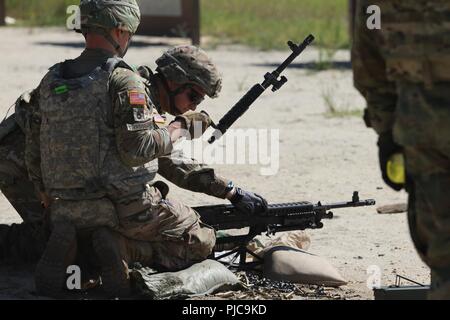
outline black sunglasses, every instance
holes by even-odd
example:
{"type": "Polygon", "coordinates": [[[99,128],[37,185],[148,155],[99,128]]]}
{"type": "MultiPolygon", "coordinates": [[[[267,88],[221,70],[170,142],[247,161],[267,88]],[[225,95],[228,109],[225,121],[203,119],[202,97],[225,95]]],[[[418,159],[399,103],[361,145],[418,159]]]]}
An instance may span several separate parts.
{"type": "Polygon", "coordinates": [[[191,87],[188,89],[190,89],[187,95],[191,102],[195,104],[195,105],[199,105],[205,98],[204,95],[201,94],[196,90],[191,87]]]}

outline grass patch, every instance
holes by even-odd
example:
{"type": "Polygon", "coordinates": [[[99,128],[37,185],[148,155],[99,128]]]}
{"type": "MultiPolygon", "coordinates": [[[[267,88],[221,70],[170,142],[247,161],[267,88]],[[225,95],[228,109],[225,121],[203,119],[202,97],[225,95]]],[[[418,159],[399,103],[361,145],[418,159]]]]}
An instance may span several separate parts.
{"type": "Polygon", "coordinates": [[[65,27],[68,16],[66,12],[68,6],[73,4],[78,5],[80,1],[74,0],[5,0],[7,15],[17,19],[17,26],[53,26],[57,25],[65,27]]]}
{"type": "Polygon", "coordinates": [[[326,107],[326,110],[324,114],[326,118],[335,118],[358,117],[363,117],[363,110],[355,108],[351,108],[347,103],[338,104],[335,98],[336,94],[336,88],[332,87],[327,87],[326,89],[322,89],[321,95],[326,107]]]}
{"type": "Polygon", "coordinates": [[[342,118],[355,117],[362,118],[363,114],[363,111],[359,109],[353,108],[355,109],[349,108],[348,109],[338,110],[337,109],[329,110],[325,113],[325,117],[328,118],[342,118]]]}
{"type": "MultiPolygon", "coordinates": [[[[347,0],[272,0],[268,1],[256,0],[200,0],[202,35],[213,37],[217,43],[239,43],[263,49],[287,49],[286,40],[300,42],[310,33],[314,34],[316,38],[315,44],[325,48],[339,49],[349,47],[347,8],[347,0]]],[[[17,19],[17,24],[23,26],[46,26],[55,25],[64,26],[67,18],[66,9],[69,5],[79,4],[79,0],[6,0],[7,15],[17,19]]]]}
{"type": "Polygon", "coordinates": [[[274,0],[270,1],[252,0],[208,0],[201,1],[202,31],[204,35],[209,35],[221,39],[225,39],[263,49],[287,49],[286,40],[291,40],[295,42],[300,42],[310,33],[314,34],[316,38],[315,44],[325,48],[332,48],[336,49],[349,47],[347,8],[348,0],[274,0]]]}

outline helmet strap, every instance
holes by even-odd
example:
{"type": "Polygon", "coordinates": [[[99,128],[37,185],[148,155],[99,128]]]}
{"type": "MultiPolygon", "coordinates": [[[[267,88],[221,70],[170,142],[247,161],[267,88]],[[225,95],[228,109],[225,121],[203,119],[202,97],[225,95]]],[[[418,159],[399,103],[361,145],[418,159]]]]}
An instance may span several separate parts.
{"type": "Polygon", "coordinates": [[[106,30],[102,33],[102,34],[105,39],[112,45],[118,54],[120,58],[124,57],[128,49],[127,47],[124,51],[118,43],[118,42],[114,40],[110,33],[106,30]]]}
{"type": "Polygon", "coordinates": [[[119,43],[111,36],[110,32],[111,31],[103,28],[97,27],[95,28],[91,28],[83,30],[83,34],[92,33],[96,33],[102,36],[111,44],[118,55],[119,57],[123,58],[128,50],[129,45],[131,41],[131,36],[128,42],[127,46],[123,51],[119,43]]]}
{"type": "Polygon", "coordinates": [[[175,90],[171,90],[169,87],[167,80],[161,72],[159,72],[160,78],[167,95],[169,99],[169,113],[176,116],[182,114],[178,109],[176,106],[175,101],[175,96],[176,96],[182,92],[186,88],[183,86],[180,87],[175,90]]]}

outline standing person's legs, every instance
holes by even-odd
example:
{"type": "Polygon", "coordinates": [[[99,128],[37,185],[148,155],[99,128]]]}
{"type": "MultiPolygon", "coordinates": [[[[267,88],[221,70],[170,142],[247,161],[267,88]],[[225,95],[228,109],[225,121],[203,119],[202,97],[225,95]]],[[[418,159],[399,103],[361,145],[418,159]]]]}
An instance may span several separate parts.
{"type": "Polygon", "coordinates": [[[411,234],[416,247],[423,260],[431,269],[431,283],[432,287],[429,299],[450,299],[450,197],[448,193],[450,189],[450,171],[436,172],[436,169],[445,167],[450,168],[450,159],[434,149],[428,149],[406,148],[407,169],[411,180],[408,190],[409,194],[409,210],[408,214],[411,234]]]}

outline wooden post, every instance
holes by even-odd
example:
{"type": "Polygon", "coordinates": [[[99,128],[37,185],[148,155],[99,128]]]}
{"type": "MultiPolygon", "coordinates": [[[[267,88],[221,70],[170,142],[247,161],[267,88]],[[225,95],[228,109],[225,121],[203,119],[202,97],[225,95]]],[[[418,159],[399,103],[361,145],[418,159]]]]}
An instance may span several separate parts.
{"type": "Polygon", "coordinates": [[[0,0],[0,25],[5,25],[5,18],[6,14],[5,5],[5,0],[0,0]]]}
{"type": "Polygon", "coordinates": [[[191,31],[192,44],[198,46],[200,45],[200,40],[201,42],[200,35],[200,26],[201,28],[200,19],[201,15],[200,10],[200,0],[193,0],[193,15],[191,31]]]}
{"type": "Polygon", "coordinates": [[[165,3],[160,0],[138,0],[141,8],[141,22],[137,34],[158,36],[189,37],[194,45],[200,45],[200,0],[172,0],[165,3]]]}
{"type": "Polygon", "coordinates": [[[349,15],[348,20],[349,18],[349,29],[350,41],[353,42],[353,36],[355,24],[356,14],[357,14],[356,9],[356,0],[349,0],[349,8],[348,6],[349,12],[348,10],[349,15]]]}

